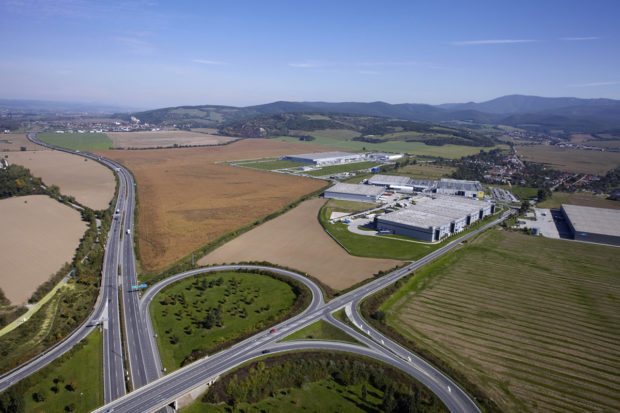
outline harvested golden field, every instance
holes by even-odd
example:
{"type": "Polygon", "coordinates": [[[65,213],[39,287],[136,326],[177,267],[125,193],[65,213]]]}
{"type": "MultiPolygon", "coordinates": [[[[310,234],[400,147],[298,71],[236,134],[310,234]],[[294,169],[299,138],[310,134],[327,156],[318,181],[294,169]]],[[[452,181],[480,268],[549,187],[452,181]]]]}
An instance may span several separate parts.
{"type": "Polygon", "coordinates": [[[0,286],[13,304],[25,303],[38,286],[47,280],[62,267],[65,262],[70,262],[88,225],[82,220],[79,212],[44,195],[23,196],[0,200],[0,226],[2,233],[0,240],[0,255],[2,266],[0,273],[0,286]]]}
{"type": "Polygon", "coordinates": [[[116,182],[112,171],[99,163],[82,157],[62,152],[61,151],[45,151],[12,152],[1,154],[3,157],[8,154],[8,161],[12,164],[18,164],[30,169],[32,175],[42,178],[45,185],[57,185],[63,195],[73,196],[79,202],[93,209],[103,209],[107,208],[114,195],[116,182]]]}
{"type": "Polygon", "coordinates": [[[27,138],[27,133],[11,133],[9,134],[0,134],[0,152],[11,151],[21,151],[21,147],[25,147],[27,151],[42,150],[49,150],[49,149],[31,142],[27,138]]]}
{"type": "Polygon", "coordinates": [[[555,169],[568,172],[598,174],[603,175],[608,171],[617,167],[620,165],[620,153],[584,150],[580,150],[547,145],[534,145],[532,146],[519,146],[515,148],[517,152],[524,160],[547,164],[555,169]]]}
{"type": "Polygon", "coordinates": [[[338,290],[342,290],[368,278],[379,271],[390,269],[402,262],[394,260],[356,257],[349,254],[332,239],[323,229],[317,218],[319,212],[326,200],[315,198],[304,202],[294,209],[234,239],[201,259],[198,264],[204,265],[245,261],[266,261],[306,272],[332,288],[338,290]]]}
{"type": "Polygon", "coordinates": [[[389,324],[423,352],[431,354],[484,391],[504,412],[617,412],[620,401],[620,255],[615,247],[529,236],[519,233],[490,229],[460,248],[421,270],[382,306],[389,324]]]}
{"type": "Polygon", "coordinates": [[[136,177],[139,203],[138,230],[139,254],[143,268],[148,271],[161,270],[189,253],[229,232],[247,225],[280,209],[297,199],[326,185],[325,181],[230,166],[216,163],[236,159],[256,159],[303,152],[306,147],[300,144],[294,144],[262,139],[247,139],[223,146],[158,150],[124,151],[98,151],[103,155],[114,159],[126,165],[136,177]]]}
{"type": "Polygon", "coordinates": [[[220,136],[210,133],[204,133],[184,131],[141,131],[139,132],[108,132],[107,135],[113,140],[115,148],[142,148],[173,147],[175,144],[181,146],[212,145],[216,145],[234,141],[238,138],[220,136]]]}

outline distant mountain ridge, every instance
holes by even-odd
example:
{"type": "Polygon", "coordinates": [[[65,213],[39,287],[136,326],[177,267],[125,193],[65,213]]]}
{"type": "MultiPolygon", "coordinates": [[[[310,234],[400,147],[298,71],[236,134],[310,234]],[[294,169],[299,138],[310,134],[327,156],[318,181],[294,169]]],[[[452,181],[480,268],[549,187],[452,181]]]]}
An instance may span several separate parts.
{"type": "Polygon", "coordinates": [[[470,103],[443,104],[436,106],[448,110],[473,110],[486,113],[501,114],[533,113],[554,110],[571,107],[601,107],[620,103],[618,100],[606,99],[585,99],[570,97],[563,97],[553,98],[522,95],[508,95],[480,103],[468,102],[470,103]]]}
{"type": "Polygon", "coordinates": [[[229,123],[265,115],[283,113],[309,113],[350,114],[381,117],[411,121],[450,124],[466,122],[472,124],[502,124],[542,132],[554,131],[594,133],[620,128],[620,100],[603,99],[554,98],[518,95],[510,95],[480,103],[445,104],[436,106],[425,104],[391,104],[384,102],[297,102],[279,101],[266,104],[243,107],[219,106],[215,105],[185,106],[139,112],[132,114],[144,122],[162,124],[180,124],[195,127],[220,127],[229,123]]]}

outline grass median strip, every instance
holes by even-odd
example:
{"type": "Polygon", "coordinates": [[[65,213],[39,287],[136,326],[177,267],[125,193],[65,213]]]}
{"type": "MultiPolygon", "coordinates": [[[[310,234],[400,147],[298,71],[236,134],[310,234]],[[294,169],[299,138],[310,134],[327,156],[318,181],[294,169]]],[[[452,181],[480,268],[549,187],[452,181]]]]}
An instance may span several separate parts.
{"type": "Polygon", "coordinates": [[[325,340],[349,342],[359,344],[359,342],[342,330],[323,320],[320,320],[304,328],[297,331],[283,339],[282,341],[307,340],[325,340]]]}

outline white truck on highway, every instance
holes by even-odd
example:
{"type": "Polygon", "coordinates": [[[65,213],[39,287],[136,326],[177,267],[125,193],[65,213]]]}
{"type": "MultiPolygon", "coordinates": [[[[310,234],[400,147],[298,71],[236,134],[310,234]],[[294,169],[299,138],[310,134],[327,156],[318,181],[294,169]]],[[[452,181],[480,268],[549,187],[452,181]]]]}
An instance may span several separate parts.
{"type": "Polygon", "coordinates": [[[127,234],[131,234],[131,233],[130,229],[128,229],[126,230],[127,234]]]}

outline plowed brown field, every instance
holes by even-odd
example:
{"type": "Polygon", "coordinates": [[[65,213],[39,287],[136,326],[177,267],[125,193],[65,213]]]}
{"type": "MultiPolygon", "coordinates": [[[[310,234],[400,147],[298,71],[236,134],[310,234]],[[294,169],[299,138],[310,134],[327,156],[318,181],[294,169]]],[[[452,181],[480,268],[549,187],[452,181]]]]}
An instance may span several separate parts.
{"type": "Polygon", "coordinates": [[[57,185],[63,195],[73,195],[77,201],[93,209],[106,209],[114,195],[115,183],[113,172],[96,161],[58,151],[45,150],[43,151],[9,152],[0,155],[7,156],[9,163],[22,165],[29,169],[34,176],[41,178],[46,185],[57,185]]]}
{"type": "Polygon", "coordinates": [[[181,146],[194,145],[216,145],[233,141],[238,138],[221,136],[208,133],[201,133],[185,131],[143,131],[139,132],[111,132],[106,134],[114,141],[114,147],[125,148],[144,148],[171,147],[176,144],[181,146]]]}
{"type": "Polygon", "coordinates": [[[216,163],[228,160],[251,159],[281,156],[287,154],[301,153],[308,148],[302,145],[261,139],[247,139],[224,146],[159,150],[123,151],[98,151],[102,155],[116,160],[127,166],[136,177],[139,203],[138,228],[139,234],[138,246],[142,267],[148,271],[160,270],[173,263],[187,254],[226,233],[249,224],[283,207],[304,195],[325,186],[325,181],[235,167],[216,163]]]}
{"type": "Polygon", "coordinates": [[[389,269],[402,263],[396,260],[365,258],[357,257],[350,255],[325,233],[316,216],[326,200],[317,198],[305,202],[287,213],[244,234],[209,254],[198,262],[202,265],[248,261],[267,261],[303,271],[315,277],[332,288],[339,290],[349,287],[372,276],[376,272],[389,269]]]}
{"type": "Polygon", "coordinates": [[[49,150],[49,149],[31,142],[27,138],[27,133],[11,133],[9,134],[0,134],[0,152],[7,151],[21,151],[21,148],[24,147],[29,151],[36,150],[49,150]]]}
{"type": "Polygon", "coordinates": [[[46,281],[63,266],[64,262],[70,262],[87,227],[86,223],[81,220],[80,213],[44,195],[7,198],[0,201],[0,226],[2,233],[0,240],[0,259],[2,263],[0,271],[0,284],[8,299],[14,304],[23,304],[41,283],[46,281]]]}

